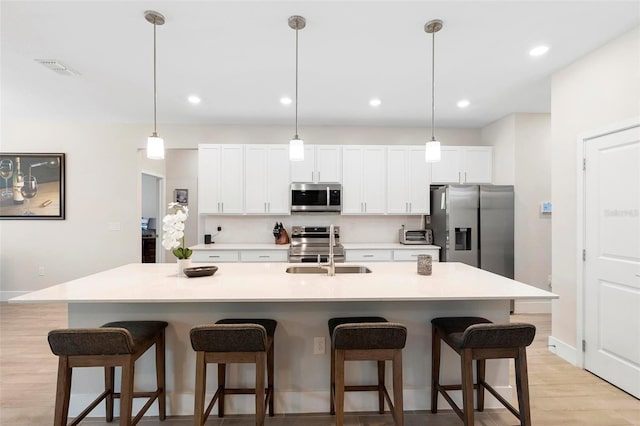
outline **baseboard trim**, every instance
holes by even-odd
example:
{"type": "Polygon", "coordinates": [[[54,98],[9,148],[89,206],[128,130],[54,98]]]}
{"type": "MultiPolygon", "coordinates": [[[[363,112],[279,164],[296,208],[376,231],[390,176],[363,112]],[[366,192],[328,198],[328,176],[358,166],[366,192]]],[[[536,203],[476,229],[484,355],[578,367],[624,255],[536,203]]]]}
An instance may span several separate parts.
{"type": "Polygon", "coordinates": [[[550,351],[571,364],[577,367],[577,349],[574,347],[552,336],[549,336],[548,343],[550,351]]]}
{"type": "Polygon", "coordinates": [[[27,294],[30,292],[22,291],[0,291],[0,302],[7,302],[9,299],[27,294]]]}
{"type": "Polygon", "coordinates": [[[551,301],[528,300],[524,301],[516,300],[514,306],[514,313],[519,314],[551,314],[552,312],[551,301]]]}

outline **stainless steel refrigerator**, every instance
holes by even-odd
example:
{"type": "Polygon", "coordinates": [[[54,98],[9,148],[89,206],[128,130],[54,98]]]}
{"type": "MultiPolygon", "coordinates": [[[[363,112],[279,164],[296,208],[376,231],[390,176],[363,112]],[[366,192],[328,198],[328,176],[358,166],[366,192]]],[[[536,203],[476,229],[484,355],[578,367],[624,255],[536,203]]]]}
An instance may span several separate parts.
{"type": "Polygon", "coordinates": [[[514,199],[513,186],[507,185],[447,185],[439,187],[431,187],[431,229],[433,230],[434,244],[441,246],[440,261],[465,263],[510,278],[514,278],[514,199]]]}

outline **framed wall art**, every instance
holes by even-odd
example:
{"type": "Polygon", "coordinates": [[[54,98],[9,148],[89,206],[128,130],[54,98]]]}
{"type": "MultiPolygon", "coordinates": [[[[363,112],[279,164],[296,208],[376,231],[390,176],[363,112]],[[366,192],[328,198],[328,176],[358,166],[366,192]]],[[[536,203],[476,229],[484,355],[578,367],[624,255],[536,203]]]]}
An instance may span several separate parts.
{"type": "Polygon", "coordinates": [[[40,219],[65,220],[65,154],[61,153],[0,153],[0,219],[40,219]]]}
{"type": "Polygon", "coordinates": [[[188,205],[188,189],[175,189],[174,192],[174,202],[175,202],[182,205],[188,205]]]}

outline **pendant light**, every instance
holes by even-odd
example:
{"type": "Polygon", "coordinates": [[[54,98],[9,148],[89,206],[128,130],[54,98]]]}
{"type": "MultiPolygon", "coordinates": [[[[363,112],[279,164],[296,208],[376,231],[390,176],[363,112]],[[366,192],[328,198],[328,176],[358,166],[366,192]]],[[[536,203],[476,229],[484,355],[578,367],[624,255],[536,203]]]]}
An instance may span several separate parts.
{"type": "Polygon", "coordinates": [[[425,144],[425,162],[439,162],[441,159],[441,155],[440,142],[436,140],[434,133],[435,111],[434,104],[435,106],[435,83],[434,85],[435,77],[435,33],[441,30],[443,26],[443,22],[437,19],[436,20],[432,20],[426,23],[424,27],[425,32],[432,34],[432,88],[431,92],[432,96],[431,103],[431,140],[425,144]]]}
{"type": "Polygon", "coordinates": [[[298,131],[298,30],[305,28],[306,24],[305,18],[301,16],[295,15],[288,18],[288,23],[289,27],[295,30],[296,36],[295,76],[295,136],[290,140],[289,155],[290,161],[304,161],[304,144],[303,140],[299,138],[298,131]]]}
{"type": "Polygon", "coordinates": [[[147,158],[152,159],[157,159],[161,160],[164,159],[165,152],[163,139],[159,137],[157,133],[156,104],[157,97],[156,86],[156,26],[165,24],[165,19],[163,15],[154,11],[145,11],[145,18],[148,22],[153,24],[153,73],[154,95],[153,105],[154,111],[154,129],[152,135],[147,138],[147,158]]]}

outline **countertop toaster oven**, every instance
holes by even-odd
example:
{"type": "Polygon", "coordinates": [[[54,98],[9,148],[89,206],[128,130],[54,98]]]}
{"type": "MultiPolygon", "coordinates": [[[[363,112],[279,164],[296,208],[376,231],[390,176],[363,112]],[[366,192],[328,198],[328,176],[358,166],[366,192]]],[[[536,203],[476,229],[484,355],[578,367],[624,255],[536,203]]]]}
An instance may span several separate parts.
{"type": "Polygon", "coordinates": [[[399,241],[401,244],[414,245],[429,245],[433,244],[433,234],[431,229],[413,229],[401,228],[399,231],[399,241]]]}

